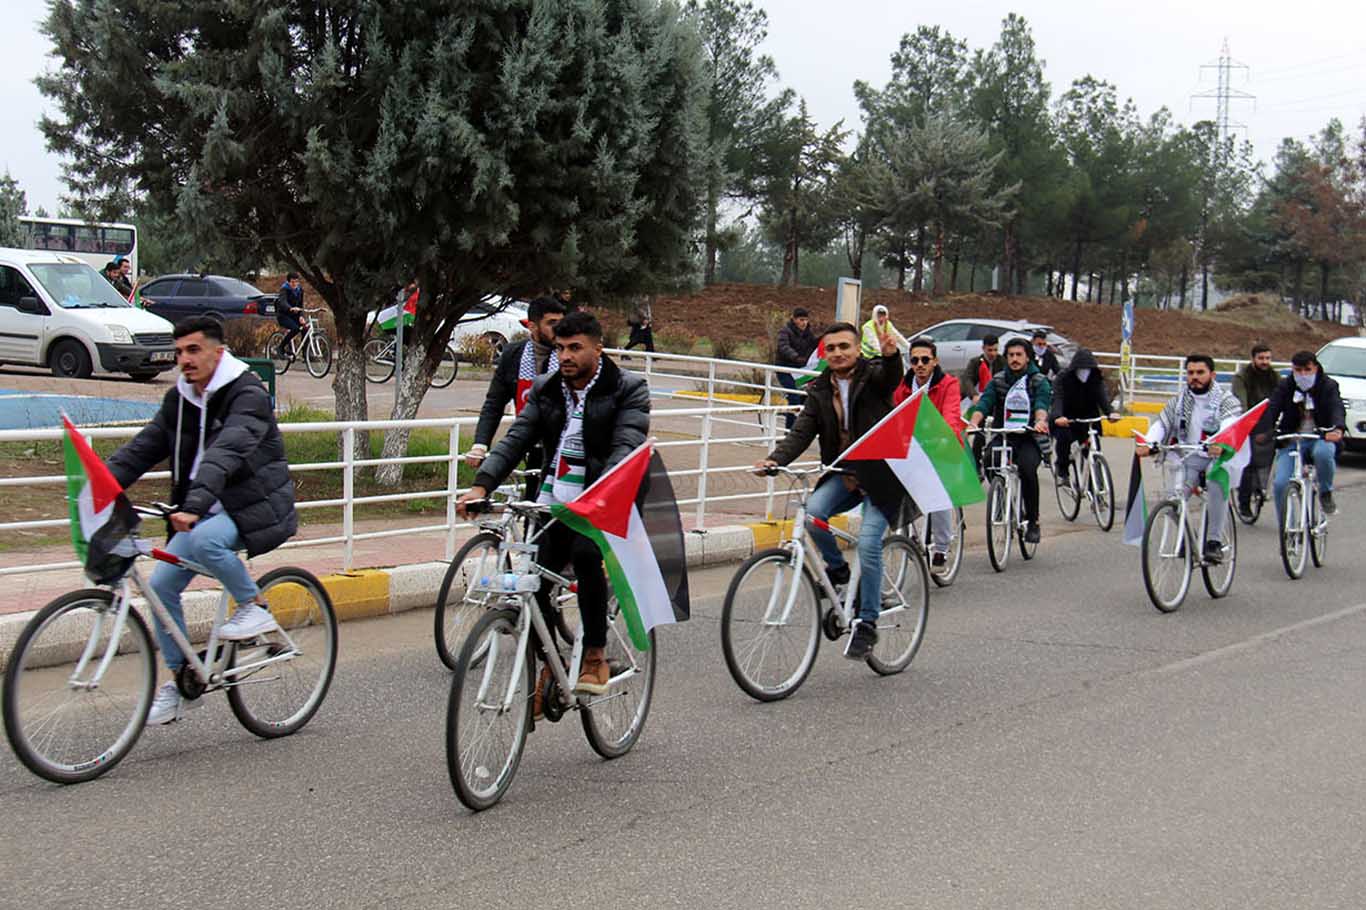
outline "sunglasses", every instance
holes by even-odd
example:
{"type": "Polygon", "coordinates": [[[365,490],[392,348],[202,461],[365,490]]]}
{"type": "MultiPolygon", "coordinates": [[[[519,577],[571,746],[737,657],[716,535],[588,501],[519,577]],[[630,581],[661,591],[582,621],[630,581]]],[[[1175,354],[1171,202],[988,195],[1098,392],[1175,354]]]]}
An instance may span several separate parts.
{"type": "Polygon", "coordinates": [[[909,363],[913,366],[923,364],[928,365],[932,363],[934,357],[927,356],[923,357],[911,356],[909,359],[909,363]]]}

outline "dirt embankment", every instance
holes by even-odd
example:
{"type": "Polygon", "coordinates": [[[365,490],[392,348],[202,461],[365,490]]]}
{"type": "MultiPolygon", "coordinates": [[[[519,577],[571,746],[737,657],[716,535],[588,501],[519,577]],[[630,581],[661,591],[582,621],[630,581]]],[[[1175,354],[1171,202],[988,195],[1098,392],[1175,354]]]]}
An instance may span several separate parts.
{"type": "MultiPolygon", "coordinates": [[[[1250,346],[1259,340],[1270,344],[1277,359],[1287,359],[1296,349],[1316,349],[1331,339],[1354,333],[1351,327],[1302,319],[1269,298],[1249,297],[1233,299],[1218,311],[1208,312],[1138,310],[1133,344],[1139,353],[1182,354],[1197,350],[1219,356],[1247,356],[1250,346]]],[[[956,294],[931,302],[928,297],[883,288],[864,292],[863,309],[866,315],[877,304],[887,305],[895,326],[908,336],[939,321],[956,318],[1025,319],[1053,326],[1058,332],[1096,351],[1118,351],[1121,338],[1121,313],[1119,307],[1036,297],[1015,297],[975,294],[956,294]]],[[[738,342],[757,342],[776,331],[796,306],[806,307],[817,324],[829,323],[834,317],[834,289],[825,288],[784,289],[757,285],[718,284],[691,295],[659,297],[653,309],[656,336],[704,338],[729,337],[738,342]]],[[[625,330],[624,318],[611,313],[603,319],[610,329],[625,330]]]]}

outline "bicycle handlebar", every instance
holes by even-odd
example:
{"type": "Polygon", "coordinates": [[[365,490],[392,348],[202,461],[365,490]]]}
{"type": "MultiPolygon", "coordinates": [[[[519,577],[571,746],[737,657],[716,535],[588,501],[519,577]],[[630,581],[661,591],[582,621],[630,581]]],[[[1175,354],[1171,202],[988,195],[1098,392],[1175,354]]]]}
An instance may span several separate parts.
{"type": "Polygon", "coordinates": [[[161,502],[152,502],[144,504],[134,503],[133,506],[134,512],[143,516],[159,518],[168,518],[173,514],[179,510],[180,507],[161,502]]]}
{"type": "Polygon", "coordinates": [[[1095,424],[1108,421],[1109,417],[1096,417],[1092,418],[1066,418],[1070,424],[1095,424]]]}
{"type": "Polygon", "coordinates": [[[1312,439],[1317,440],[1322,438],[1319,434],[1336,431],[1340,428],[1334,427],[1315,427],[1317,432],[1313,433],[1300,432],[1287,434],[1283,434],[1275,436],[1275,441],[1280,441],[1296,439],[1312,439]]]}

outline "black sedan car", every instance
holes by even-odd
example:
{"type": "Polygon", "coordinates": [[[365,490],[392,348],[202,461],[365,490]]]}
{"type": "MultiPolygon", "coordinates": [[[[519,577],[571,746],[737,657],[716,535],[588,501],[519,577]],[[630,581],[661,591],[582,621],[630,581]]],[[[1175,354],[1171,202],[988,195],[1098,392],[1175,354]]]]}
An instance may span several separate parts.
{"type": "Polygon", "coordinates": [[[175,274],[160,276],[141,286],[141,293],[146,309],[174,323],[189,316],[208,315],[223,320],[245,317],[274,317],[276,295],[262,292],[257,288],[239,279],[225,276],[198,274],[175,274]]]}

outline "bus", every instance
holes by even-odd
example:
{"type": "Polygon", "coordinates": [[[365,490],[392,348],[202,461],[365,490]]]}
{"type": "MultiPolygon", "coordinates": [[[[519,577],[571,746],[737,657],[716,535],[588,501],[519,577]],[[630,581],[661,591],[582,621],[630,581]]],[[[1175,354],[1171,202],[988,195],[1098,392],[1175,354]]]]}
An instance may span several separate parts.
{"type": "Polygon", "coordinates": [[[75,219],[20,216],[19,220],[23,231],[23,249],[58,252],[71,255],[89,264],[98,271],[117,256],[121,255],[130,261],[133,279],[139,276],[137,230],[133,224],[92,222],[75,219]]]}

